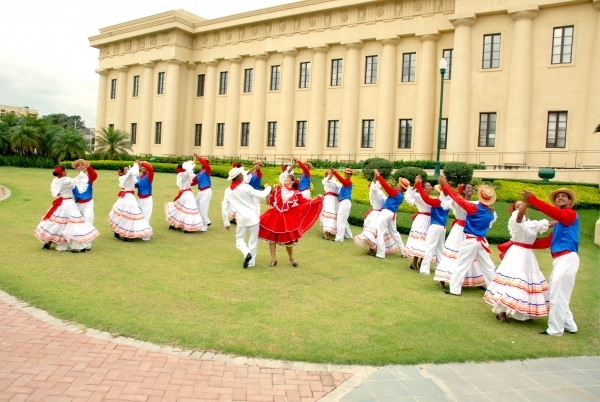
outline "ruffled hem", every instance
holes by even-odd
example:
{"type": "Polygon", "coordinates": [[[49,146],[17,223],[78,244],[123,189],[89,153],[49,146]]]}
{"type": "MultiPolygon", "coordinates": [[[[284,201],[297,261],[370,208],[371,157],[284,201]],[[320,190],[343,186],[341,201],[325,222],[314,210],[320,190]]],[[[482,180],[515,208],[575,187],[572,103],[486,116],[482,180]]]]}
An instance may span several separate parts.
{"type": "Polygon", "coordinates": [[[198,210],[196,206],[195,213],[187,212],[182,212],[185,210],[191,210],[191,208],[177,208],[178,202],[167,202],[165,205],[165,209],[166,219],[171,226],[188,232],[207,231],[198,210]]]}

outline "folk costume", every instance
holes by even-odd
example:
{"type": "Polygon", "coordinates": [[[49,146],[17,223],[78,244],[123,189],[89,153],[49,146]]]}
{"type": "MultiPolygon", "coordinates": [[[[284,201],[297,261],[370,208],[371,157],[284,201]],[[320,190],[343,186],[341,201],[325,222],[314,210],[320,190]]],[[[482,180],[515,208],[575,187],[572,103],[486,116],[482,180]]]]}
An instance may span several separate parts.
{"type": "Polygon", "coordinates": [[[424,190],[421,182],[417,182],[415,186],[424,202],[428,204],[431,208],[431,218],[430,225],[426,233],[425,248],[425,254],[421,263],[419,274],[429,275],[431,262],[436,269],[442,258],[444,242],[446,233],[446,224],[449,211],[441,205],[445,195],[440,191],[439,186],[435,185],[440,193],[439,198],[429,196],[424,190]]]}
{"type": "Polygon", "coordinates": [[[260,191],[254,188],[250,185],[241,181],[235,180],[242,172],[243,168],[234,168],[230,170],[228,180],[232,181],[231,185],[225,190],[224,197],[222,204],[222,217],[225,228],[230,227],[229,214],[230,207],[233,207],[236,211],[237,226],[236,227],[236,246],[245,257],[243,268],[255,266],[258,244],[258,239],[260,216],[260,209],[256,208],[257,200],[263,199],[271,192],[271,187],[267,186],[264,190],[260,191]],[[249,238],[246,243],[246,236],[249,232],[249,238]]]}
{"type": "Polygon", "coordinates": [[[430,225],[431,217],[431,206],[424,202],[419,193],[415,187],[408,187],[405,198],[408,203],[417,207],[418,212],[413,215],[411,228],[406,245],[403,250],[403,254],[407,257],[412,257],[423,258],[425,255],[425,242],[427,231],[430,225]]]}
{"type": "Polygon", "coordinates": [[[142,212],[148,223],[150,223],[153,210],[152,186],[154,175],[154,171],[152,165],[146,162],[141,162],[140,168],[145,168],[147,173],[143,173],[139,176],[136,185],[137,190],[138,188],[138,198],[137,202],[142,212]]]}
{"type": "Polygon", "coordinates": [[[548,230],[550,223],[546,220],[532,221],[523,216],[521,223],[516,222],[519,211],[514,211],[508,222],[508,229],[511,235],[511,244],[497,269],[495,277],[484,295],[484,300],[493,307],[492,311],[497,314],[501,314],[522,321],[539,318],[548,315],[550,306],[549,299],[548,285],[540,269],[532,248],[538,234],[548,230]]]}
{"type": "MultiPolygon", "coordinates": [[[[388,197],[383,193],[381,184],[377,181],[374,181],[369,184],[369,196],[371,208],[365,215],[363,227],[363,232],[353,238],[357,246],[365,246],[369,247],[369,254],[374,256],[374,251],[377,247],[377,225],[380,213],[388,197]]],[[[384,232],[385,242],[385,254],[391,254],[395,252],[399,249],[397,244],[393,239],[389,232],[384,232]]]]}
{"type": "Polygon", "coordinates": [[[153,232],[150,226],[138,204],[134,194],[135,187],[139,173],[139,166],[135,162],[134,165],[127,170],[127,172],[119,176],[119,185],[122,189],[118,194],[118,198],[108,216],[108,220],[115,233],[115,237],[121,236],[125,241],[137,238],[148,241],[153,232]]]}
{"type": "Polygon", "coordinates": [[[323,178],[322,184],[326,192],[323,198],[323,207],[320,216],[320,223],[323,233],[328,233],[335,236],[337,233],[337,220],[339,205],[338,197],[341,187],[341,185],[330,176],[323,178]]]}
{"type": "Polygon", "coordinates": [[[552,234],[550,250],[553,258],[553,268],[549,283],[550,299],[550,309],[547,329],[543,334],[558,336],[562,336],[564,332],[575,333],[578,329],[569,306],[571,296],[579,266],[578,250],[580,231],[580,222],[578,214],[572,208],[576,201],[576,194],[572,190],[561,188],[550,193],[549,198],[556,205],[556,196],[562,193],[567,195],[571,201],[570,207],[561,208],[546,203],[538,199],[533,195],[528,198],[527,202],[541,212],[557,221],[552,234]]]}
{"type": "MultiPolygon", "coordinates": [[[[351,230],[348,221],[351,209],[351,203],[352,189],[353,185],[351,180],[343,178],[341,176],[337,171],[333,170],[333,174],[341,184],[338,198],[339,200],[339,205],[336,225],[337,223],[337,232],[335,238],[335,242],[343,242],[345,238],[353,238],[351,230]]],[[[344,170],[344,174],[353,174],[353,170],[348,168],[344,170]]]]}
{"type": "MultiPolygon", "coordinates": [[[[389,234],[396,245],[396,250],[400,250],[404,249],[404,244],[397,230],[396,215],[398,209],[404,200],[404,194],[402,190],[395,189],[389,185],[381,175],[376,175],[379,183],[388,196],[377,219],[377,246],[376,257],[381,258],[385,258],[387,249],[386,244],[386,233],[390,233],[389,234]]],[[[399,184],[404,190],[408,188],[410,184],[407,179],[401,177],[399,184]]]]}
{"type": "Polygon", "coordinates": [[[212,171],[211,167],[207,159],[202,157],[198,159],[202,166],[202,170],[193,178],[191,185],[193,186],[197,184],[198,188],[198,192],[195,201],[203,223],[208,227],[211,223],[208,214],[210,204],[212,197],[211,177],[212,171]]]}
{"type": "Polygon", "coordinates": [[[50,190],[53,197],[55,198],[52,205],[34,231],[35,236],[44,244],[43,248],[49,249],[51,243],[55,243],[55,250],[60,251],[70,250],[73,252],[84,252],[90,248],[92,240],[99,236],[98,232],[91,224],[86,221],[73,201],[72,196],[72,191],[78,184],[84,185],[88,178],[78,177],[73,179],[62,175],[64,171],[64,167],[56,167],[53,173],[56,177],[53,179],[50,190]]]}
{"type": "Polygon", "coordinates": [[[308,200],[312,199],[311,198],[311,174],[308,166],[299,160],[297,162],[303,173],[299,180],[299,185],[298,190],[302,195],[302,196],[308,200]]]}
{"type": "Polygon", "coordinates": [[[169,229],[180,229],[186,233],[191,232],[206,231],[206,228],[201,217],[192,192],[191,187],[192,179],[196,176],[194,172],[195,161],[188,161],[183,163],[177,169],[178,174],[176,181],[180,190],[172,202],[165,203],[165,210],[166,218],[170,225],[169,229]]]}
{"type": "Polygon", "coordinates": [[[95,216],[94,213],[93,186],[94,181],[97,179],[98,175],[89,163],[81,158],[72,163],[72,166],[75,170],[79,164],[83,163],[87,166],[85,171],[80,171],[76,179],[76,184],[73,188],[73,197],[77,207],[83,216],[90,225],[93,225],[95,216]]]}

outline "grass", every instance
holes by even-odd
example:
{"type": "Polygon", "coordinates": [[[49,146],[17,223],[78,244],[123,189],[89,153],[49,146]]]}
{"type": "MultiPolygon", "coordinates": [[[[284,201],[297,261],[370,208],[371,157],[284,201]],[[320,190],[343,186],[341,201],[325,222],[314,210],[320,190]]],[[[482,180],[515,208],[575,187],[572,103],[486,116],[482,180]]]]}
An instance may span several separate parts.
{"type": "MultiPolygon", "coordinates": [[[[300,267],[292,268],[282,247],[278,251],[279,262],[276,268],[267,268],[270,259],[267,244],[260,242],[256,268],[242,270],[243,257],[234,245],[234,233],[223,230],[220,215],[220,203],[227,181],[213,178],[213,198],[210,214],[213,224],[207,233],[186,234],[168,230],[163,211],[164,202],[172,199],[177,191],[174,174],[156,173],[154,188],[153,238],[150,242],[123,243],[114,238],[106,219],[119,189],[115,171],[101,171],[94,187],[96,226],[101,233],[90,253],[76,254],[43,250],[32,232],[50,204],[49,184],[52,178],[50,170],[1,167],[0,183],[12,190],[12,196],[0,203],[0,288],[55,316],[94,328],[161,344],[169,344],[191,349],[214,350],[241,355],[329,363],[372,364],[502,360],[546,356],[597,355],[599,351],[599,249],[592,242],[597,211],[579,211],[582,222],[580,254],[581,264],[571,303],[579,333],[556,338],[537,335],[546,328],[546,317],[535,322],[500,324],[482,298],[483,292],[478,289],[465,289],[462,297],[447,297],[430,277],[419,275],[408,269],[409,261],[394,255],[382,260],[367,256],[366,251],[349,241],[339,244],[321,239],[317,223],[294,250],[300,267]]],[[[549,278],[552,266],[549,251],[536,251],[543,273],[549,278]]],[[[497,250],[493,250],[493,260],[498,263],[497,250]]],[[[354,235],[361,230],[353,226],[354,235]]]]}

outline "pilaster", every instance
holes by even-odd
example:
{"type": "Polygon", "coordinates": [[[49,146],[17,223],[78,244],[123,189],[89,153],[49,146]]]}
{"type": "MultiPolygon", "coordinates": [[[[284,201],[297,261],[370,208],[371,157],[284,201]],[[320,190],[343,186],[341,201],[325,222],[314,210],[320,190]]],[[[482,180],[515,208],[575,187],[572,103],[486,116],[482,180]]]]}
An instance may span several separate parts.
{"type": "Polygon", "coordinates": [[[400,41],[398,38],[387,38],[381,40],[382,50],[380,65],[380,76],[378,80],[379,91],[378,98],[377,118],[375,124],[375,151],[378,153],[388,153],[395,148],[394,139],[394,129],[396,98],[397,54],[397,46],[400,41]]]}
{"type": "Polygon", "coordinates": [[[269,54],[259,54],[254,56],[255,60],[252,106],[249,141],[249,150],[250,154],[262,154],[266,141],[265,135],[266,131],[265,122],[266,98],[267,78],[267,71],[266,62],[269,58],[269,54]]]}
{"type": "Polygon", "coordinates": [[[117,92],[116,96],[117,100],[117,114],[115,128],[122,131],[129,132],[125,126],[126,115],[127,107],[127,75],[129,68],[128,66],[123,66],[118,68],[117,69],[118,73],[117,86],[117,92]]]}
{"type": "Polygon", "coordinates": [[[321,154],[324,146],[325,108],[325,90],[327,86],[326,79],[326,72],[327,68],[326,59],[329,46],[319,46],[311,48],[313,52],[311,87],[311,95],[308,126],[307,132],[306,147],[308,153],[316,155],[321,154]]]}
{"type": "Polygon", "coordinates": [[[240,79],[241,75],[240,70],[240,63],[242,62],[242,58],[236,57],[230,59],[229,80],[227,94],[227,111],[224,142],[225,155],[232,156],[236,155],[238,147],[240,143],[239,111],[240,97],[240,79]]]}
{"type": "Polygon", "coordinates": [[[437,79],[439,75],[437,56],[437,42],[441,36],[437,34],[425,34],[418,37],[422,41],[417,67],[417,107],[414,125],[413,138],[414,143],[413,148],[417,158],[428,159],[432,159],[433,153],[437,144],[435,140],[436,136],[435,111],[437,104],[435,100],[437,79]]]}
{"type": "Polygon", "coordinates": [[[291,49],[282,52],[284,57],[281,74],[281,94],[280,117],[276,137],[276,145],[277,153],[284,157],[291,156],[292,152],[292,139],[294,136],[294,122],[295,74],[295,69],[297,50],[291,49]]]}
{"type": "Polygon", "coordinates": [[[344,87],[342,109],[342,119],[340,123],[339,154],[344,155],[356,154],[358,145],[360,140],[358,132],[359,124],[359,117],[358,113],[359,103],[360,75],[360,50],[363,45],[362,41],[345,43],[347,51],[344,61],[343,72],[343,83],[344,87]]]}
{"type": "Polygon", "coordinates": [[[151,62],[147,62],[142,64],[144,67],[144,72],[141,78],[142,82],[142,87],[141,91],[142,97],[142,105],[140,126],[138,128],[138,153],[141,155],[150,155],[151,151],[153,124],[152,120],[153,108],[153,89],[154,69],[155,63],[151,62]]]}
{"type": "Polygon", "coordinates": [[[194,145],[193,107],[195,89],[194,82],[196,67],[196,63],[186,63],[187,73],[185,84],[184,110],[183,127],[180,131],[182,135],[177,136],[178,140],[177,147],[179,155],[188,155],[192,153],[191,150],[194,145]]]}
{"type": "Polygon", "coordinates": [[[218,64],[218,61],[206,61],[207,66],[204,96],[203,125],[203,134],[201,150],[203,155],[207,156],[214,155],[215,150],[214,149],[216,129],[215,122],[216,83],[217,76],[216,68],[218,64]]]}
{"type": "Polygon", "coordinates": [[[165,103],[165,115],[163,124],[162,141],[162,155],[176,155],[177,137],[178,131],[179,89],[181,61],[171,59],[166,62],[168,62],[167,71],[165,77],[165,94],[166,98],[165,103]]]}
{"type": "Polygon", "coordinates": [[[106,128],[106,116],[108,93],[108,70],[103,69],[99,69],[95,71],[99,76],[98,96],[97,101],[97,108],[95,128],[97,132],[102,128],[106,128]]]}

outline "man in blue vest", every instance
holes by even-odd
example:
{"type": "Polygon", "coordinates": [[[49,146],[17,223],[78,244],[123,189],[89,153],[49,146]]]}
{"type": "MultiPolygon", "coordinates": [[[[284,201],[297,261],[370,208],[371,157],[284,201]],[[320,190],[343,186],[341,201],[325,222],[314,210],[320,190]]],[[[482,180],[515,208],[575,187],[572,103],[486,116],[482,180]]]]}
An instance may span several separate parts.
{"type": "Polygon", "coordinates": [[[549,198],[554,206],[548,204],[536,198],[530,190],[524,190],[521,194],[522,198],[538,210],[557,221],[553,230],[550,247],[553,259],[553,270],[549,281],[550,299],[550,309],[547,330],[540,333],[543,335],[562,336],[565,331],[569,333],[576,333],[578,329],[569,306],[571,296],[579,266],[578,250],[580,231],[580,218],[573,208],[576,202],[576,193],[571,189],[561,188],[550,193],[549,198]]]}
{"type": "MultiPolygon", "coordinates": [[[[152,186],[154,175],[154,171],[152,165],[147,162],[138,161],[135,161],[139,168],[140,175],[135,186],[138,190],[138,198],[137,202],[148,224],[150,224],[153,208],[152,186]]],[[[151,236],[147,236],[142,240],[149,240],[151,236]]]]}
{"type": "Polygon", "coordinates": [[[336,242],[343,242],[345,238],[353,238],[351,230],[348,221],[351,209],[352,183],[351,179],[353,172],[349,167],[344,170],[344,178],[332,167],[330,171],[342,185],[339,194],[339,205],[337,219],[337,233],[335,239],[336,242]]]}
{"type": "Polygon", "coordinates": [[[192,181],[191,186],[198,184],[198,192],[195,200],[202,220],[208,228],[211,224],[211,222],[208,216],[209,207],[212,197],[211,177],[212,171],[209,161],[205,158],[194,153],[194,158],[201,163],[202,167],[200,171],[192,181]]]}
{"type": "Polygon", "coordinates": [[[404,193],[410,185],[409,179],[399,178],[397,188],[392,188],[381,175],[378,169],[373,169],[375,176],[388,196],[379,215],[377,223],[377,250],[375,256],[379,258],[385,258],[386,251],[385,242],[385,233],[388,232],[400,250],[404,249],[404,244],[397,230],[396,215],[398,209],[404,200],[404,193]]]}
{"type": "Polygon", "coordinates": [[[77,185],[73,187],[73,194],[76,205],[88,224],[94,225],[94,212],[93,189],[93,183],[97,178],[97,174],[88,161],[83,159],[78,159],[72,163],[72,167],[78,171],[79,173],[76,179],[77,185]]]}

